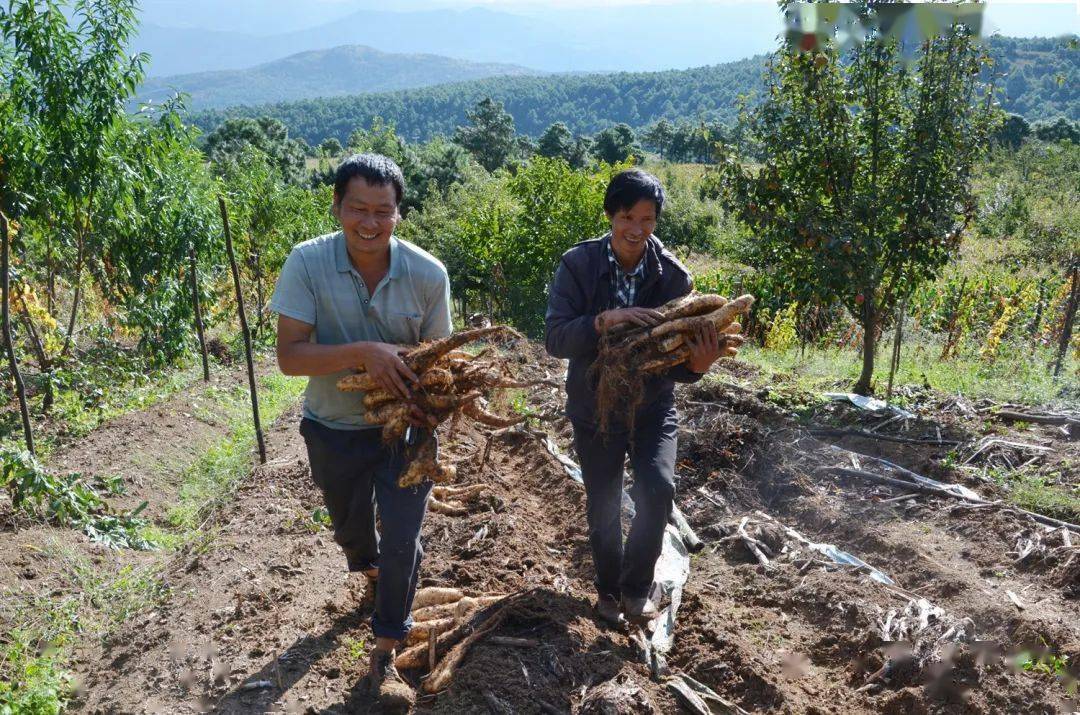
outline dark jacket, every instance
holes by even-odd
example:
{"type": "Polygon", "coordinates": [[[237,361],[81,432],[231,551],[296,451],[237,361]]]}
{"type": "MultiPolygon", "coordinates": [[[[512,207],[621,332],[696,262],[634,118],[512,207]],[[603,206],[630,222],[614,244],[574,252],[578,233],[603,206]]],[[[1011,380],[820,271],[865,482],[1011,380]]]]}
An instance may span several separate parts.
{"type": "MultiPolygon", "coordinates": [[[[605,237],[578,243],[563,255],[550,288],[546,319],[546,349],[553,357],[570,359],[566,387],[567,397],[566,414],[575,422],[595,426],[595,380],[589,380],[588,371],[597,356],[599,335],[594,326],[595,315],[613,307],[610,268],[604,243],[605,237]]],[[[636,300],[636,306],[654,308],[687,294],[693,289],[690,274],[655,236],[650,236],[646,250],[646,277],[636,300]]],[[[646,379],[644,397],[637,411],[637,420],[674,406],[674,382],[696,382],[702,376],[681,365],[664,374],[646,379]]]]}

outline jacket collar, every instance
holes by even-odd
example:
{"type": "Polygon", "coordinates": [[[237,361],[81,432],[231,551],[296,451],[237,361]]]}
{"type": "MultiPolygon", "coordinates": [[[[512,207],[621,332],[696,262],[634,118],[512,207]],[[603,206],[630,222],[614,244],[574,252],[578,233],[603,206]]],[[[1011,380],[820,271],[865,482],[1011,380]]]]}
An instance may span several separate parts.
{"type": "MultiPolygon", "coordinates": [[[[662,277],[663,269],[660,256],[664,248],[661,242],[653,234],[648,239],[644,259],[646,263],[646,276],[643,288],[652,285],[662,277]]],[[[609,231],[598,243],[600,254],[600,263],[599,276],[610,276],[611,268],[607,255],[607,246],[612,238],[609,231]]]]}

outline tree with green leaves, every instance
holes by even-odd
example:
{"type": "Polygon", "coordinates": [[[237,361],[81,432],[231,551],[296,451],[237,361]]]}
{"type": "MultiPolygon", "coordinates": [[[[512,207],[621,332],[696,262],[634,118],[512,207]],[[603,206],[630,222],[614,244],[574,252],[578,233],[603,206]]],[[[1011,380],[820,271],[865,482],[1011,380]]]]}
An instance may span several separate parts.
{"type": "Polygon", "coordinates": [[[1023,116],[1009,113],[991,137],[995,143],[1009,148],[1013,150],[1019,149],[1024,139],[1031,135],[1031,126],[1023,116]]]}
{"type": "Polygon", "coordinates": [[[615,164],[630,161],[637,163],[643,159],[643,152],[637,144],[635,135],[632,129],[624,122],[604,130],[594,137],[592,152],[601,161],[608,164],[615,164]]]}
{"type": "Polygon", "coordinates": [[[319,146],[320,151],[326,156],[333,158],[341,156],[344,153],[344,149],[340,141],[335,137],[329,137],[321,142],[319,146]]]}
{"type": "Polygon", "coordinates": [[[76,0],[70,6],[53,1],[13,0],[0,10],[0,32],[3,38],[0,64],[6,86],[5,112],[14,123],[24,123],[25,128],[4,130],[4,162],[37,161],[33,166],[12,166],[4,169],[0,181],[4,205],[19,203],[23,212],[56,227],[56,236],[49,235],[46,257],[50,307],[56,306],[53,275],[68,267],[73,294],[60,357],[66,356],[72,345],[82,297],[88,244],[96,230],[96,197],[107,174],[117,169],[109,152],[110,138],[125,119],[124,106],[142,80],[146,55],[128,56],[125,49],[134,37],[137,23],[135,0],[76,0]],[[31,185],[18,187],[10,183],[13,176],[31,185]]]}
{"type": "Polygon", "coordinates": [[[466,115],[469,122],[469,126],[459,126],[454,135],[454,141],[470,152],[483,167],[489,171],[493,171],[506,165],[514,155],[517,148],[515,127],[513,118],[504,108],[502,102],[497,102],[489,97],[485,97],[466,115]]]}
{"type": "Polygon", "coordinates": [[[1072,121],[1063,117],[1058,117],[1052,121],[1038,121],[1032,127],[1032,132],[1038,140],[1046,142],[1055,142],[1066,141],[1074,143],[1080,143],[1080,122],[1072,121]]]}
{"type": "Polygon", "coordinates": [[[971,170],[985,147],[993,122],[989,89],[978,78],[985,59],[972,31],[959,23],[921,44],[913,61],[907,61],[897,40],[874,36],[842,55],[830,41],[817,51],[780,50],[770,59],[765,101],[745,118],[749,137],[758,145],[762,159],[760,167],[746,165],[728,148],[719,167],[724,202],[753,235],[752,256],[758,267],[775,275],[791,299],[802,303],[843,304],[863,328],[863,366],[854,390],[870,394],[879,332],[892,309],[922,283],[933,278],[955,255],[974,208],[970,185],[971,170]]]}
{"type": "Polygon", "coordinates": [[[206,136],[204,148],[209,159],[220,167],[238,160],[248,147],[253,147],[270,158],[284,181],[294,184],[303,184],[307,178],[305,146],[297,140],[290,138],[287,127],[278,120],[266,116],[255,119],[245,118],[228,120],[206,136]]]}
{"type": "Polygon", "coordinates": [[[556,122],[548,127],[538,141],[538,153],[547,158],[561,158],[569,162],[574,150],[574,136],[564,122],[556,122]]]}
{"type": "Polygon", "coordinates": [[[675,133],[675,128],[673,124],[665,118],[654,124],[645,130],[642,134],[642,140],[645,145],[655,149],[658,153],[661,159],[667,159],[675,133]]]}

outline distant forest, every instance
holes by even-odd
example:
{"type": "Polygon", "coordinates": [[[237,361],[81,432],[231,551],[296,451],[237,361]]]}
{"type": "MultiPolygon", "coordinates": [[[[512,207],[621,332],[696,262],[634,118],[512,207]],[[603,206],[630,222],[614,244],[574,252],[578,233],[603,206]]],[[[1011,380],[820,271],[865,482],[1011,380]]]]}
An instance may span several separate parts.
{"type": "MultiPolygon", "coordinates": [[[[759,94],[765,58],[760,56],[721,65],[664,72],[498,77],[410,90],[205,111],[190,115],[193,123],[208,132],[228,118],[269,116],[283,121],[292,135],[313,145],[332,137],[344,142],[355,128],[368,126],[378,116],[395,125],[398,135],[410,141],[425,141],[437,135],[449,135],[466,121],[465,113],[486,96],[501,102],[514,118],[517,132],[537,138],[550,125],[561,120],[574,134],[591,134],[621,122],[639,130],[662,119],[734,123],[738,113],[738,97],[759,94]]],[[[1080,52],[1076,36],[1056,39],[991,38],[990,45],[995,61],[992,72],[1000,79],[1002,108],[1033,121],[1061,116],[1080,119],[1080,52]]]]}

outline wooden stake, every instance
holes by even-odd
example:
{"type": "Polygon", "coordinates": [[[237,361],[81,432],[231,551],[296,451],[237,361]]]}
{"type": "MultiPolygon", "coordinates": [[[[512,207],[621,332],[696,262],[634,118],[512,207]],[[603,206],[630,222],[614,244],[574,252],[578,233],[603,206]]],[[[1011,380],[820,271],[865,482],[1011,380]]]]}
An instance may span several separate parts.
{"type": "Polygon", "coordinates": [[[22,422],[26,447],[31,455],[35,455],[35,449],[24,384],[18,366],[11,334],[9,307],[9,224],[6,216],[0,211],[0,265],[1,276],[0,280],[0,300],[2,300],[2,324],[3,340],[7,350],[10,369],[15,382],[17,396],[19,401],[22,422]]]}
{"type": "Polygon", "coordinates": [[[218,201],[221,214],[226,242],[226,247],[231,269],[237,301],[239,318],[244,341],[253,417],[260,459],[260,463],[265,464],[267,460],[265,445],[260,419],[256,383],[252,353],[251,336],[246,316],[239,274],[232,242],[227,208],[224,198],[219,196],[218,201]]]}
{"type": "Polygon", "coordinates": [[[201,307],[197,269],[197,254],[193,240],[189,248],[189,258],[194,312],[196,329],[200,347],[203,370],[204,381],[209,382],[210,378],[207,347],[205,338],[201,307]]]}

